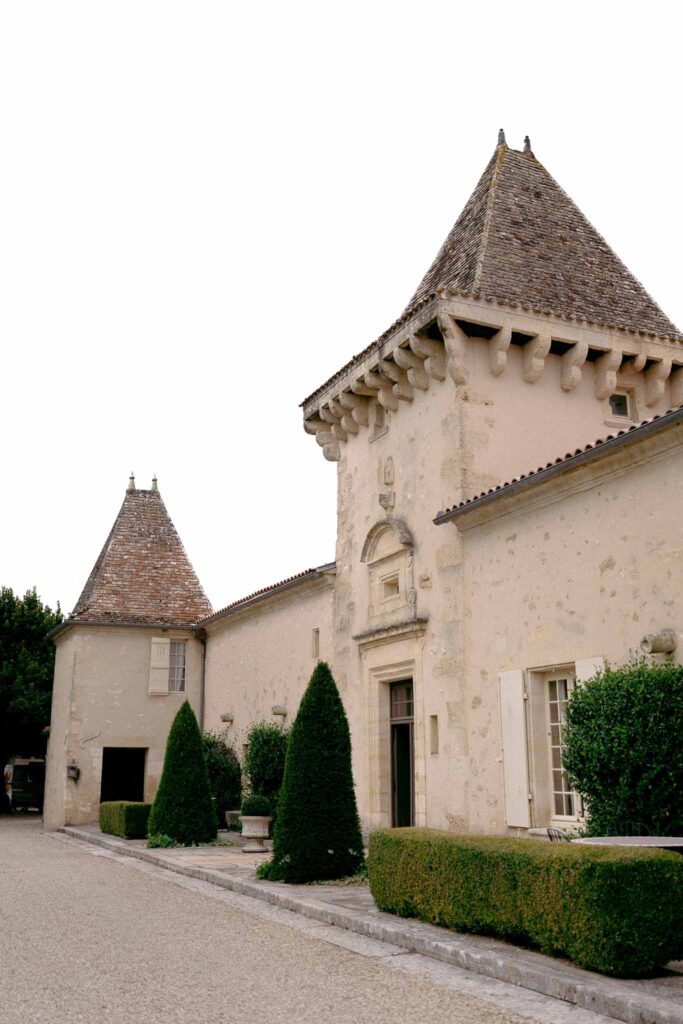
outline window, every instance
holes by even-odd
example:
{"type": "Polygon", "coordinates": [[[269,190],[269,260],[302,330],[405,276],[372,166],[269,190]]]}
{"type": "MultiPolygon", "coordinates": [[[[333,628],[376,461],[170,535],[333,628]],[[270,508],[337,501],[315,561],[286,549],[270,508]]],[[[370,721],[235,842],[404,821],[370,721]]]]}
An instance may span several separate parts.
{"type": "Polygon", "coordinates": [[[614,393],[609,398],[609,402],[611,414],[615,417],[631,419],[630,403],[628,394],[624,393],[614,393]]]}
{"type": "Polygon", "coordinates": [[[314,628],[312,631],[312,657],[318,660],[320,652],[320,632],[319,628],[314,628]]]}
{"type": "Polygon", "coordinates": [[[169,663],[168,686],[168,692],[185,692],[185,686],[186,642],[170,642],[169,663]]]}
{"type": "Polygon", "coordinates": [[[574,688],[574,678],[568,675],[547,680],[547,701],[549,748],[551,787],[551,812],[553,817],[578,818],[583,812],[580,799],[571,789],[566,772],[562,769],[562,757],[564,746],[564,731],[566,707],[570,696],[574,688]]]}
{"type": "Polygon", "coordinates": [[[439,740],[438,719],[438,715],[430,715],[430,754],[434,755],[439,753],[439,740]]]}
{"type": "Polygon", "coordinates": [[[387,601],[392,600],[398,597],[400,592],[399,578],[397,574],[393,574],[382,579],[381,586],[382,601],[387,601]]]}

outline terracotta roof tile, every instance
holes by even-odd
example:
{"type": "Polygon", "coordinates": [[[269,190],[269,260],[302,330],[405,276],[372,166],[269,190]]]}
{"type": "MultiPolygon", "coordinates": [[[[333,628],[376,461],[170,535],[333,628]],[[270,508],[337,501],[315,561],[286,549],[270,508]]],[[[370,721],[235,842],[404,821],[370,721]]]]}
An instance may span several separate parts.
{"type": "Polygon", "coordinates": [[[410,302],[408,308],[445,286],[477,297],[528,307],[556,315],[664,337],[679,338],[681,334],[534,155],[517,151],[499,144],[473,193],[410,302]]]}
{"type": "Polygon", "coordinates": [[[106,623],[190,625],[213,611],[194,571],[158,491],[134,490],[127,492],[117,518],[68,622],[106,623]]]}
{"type": "Polygon", "coordinates": [[[318,567],[304,570],[292,576],[260,589],[227,605],[218,611],[203,619],[197,624],[202,626],[217,620],[226,614],[251,604],[258,600],[281,590],[287,589],[293,585],[317,578],[335,569],[335,563],[329,563],[318,567]]]}

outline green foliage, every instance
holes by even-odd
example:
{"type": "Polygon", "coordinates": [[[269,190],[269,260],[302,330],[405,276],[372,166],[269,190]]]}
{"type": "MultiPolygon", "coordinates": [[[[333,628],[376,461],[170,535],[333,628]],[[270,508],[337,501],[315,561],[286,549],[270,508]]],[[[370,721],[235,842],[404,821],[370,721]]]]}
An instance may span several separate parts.
{"type": "Polygon", "coordinates": [[[271,804],[267,797],[257,794],[253,794],[246,797],[242,802],[241,812],[242,816],[271,816],[271,804]]]}
{"type": "Polygon", "coordinates": [[[642,823],[652,835],[681,835],[683,829],[683,666],[669,664],[657,665],[641,660],[619,668],[607,669],[575,691],[568,705],[563,762],[575,788],[584,797],[589,815],[588,828],[591,835],[616,835],[629,831],[629,822],[642,823]]]}
{"type": "Polygon", "coordinates": [[[241,770],[238,758],[223,736],[208,731],[202,737],[205,759],[216,811],[220,823],[225,822],[225,812],[239,807],[241,798],[241,770]]]}
{"type": "Polygon", "coordinates": [[[583,968],[621,977],[640,977],[683,954],[683,857],[666,851],[616,847],[593,847],[520,839],[458,836],[429,829],[395,829],[376,832],[371,836],[368,863],[371,890],[378,909],[466,932],[495,936],[511,942],[531,945],[550,955],[565,956],[583,968]]]}
{"type": "Polygon", "coordinates": [[[45,756],[45,738],[41,731],[50,723],[51,701],[54,666],[54,644],[47,634],[63,620],[59,604],[54,612],[43,604],[34,589],[29,591],[21,598],[9,588],[1,587],[0,592],[0,767],[4,766],[10,755],[31,756],[45,756]]]}
{"type": "Polygon", "coordinates": [[[162,775],[149,820],[149,832],[154,835],[161,834],[168,835],[182,845],[190,845],[210,842],[216,838],[217,824],[203,749],[202,740],[194,713],[186,700],[180,707],[169,732],[162,775]]]}
{"type": "Polygon", "coordinates": [[[244,770],[250,792],[264,796],[276,803],[282,782],[289,734],[282,726],[262,721],[252,726],[247,736],[247,749],[244,759],[244,770]]]}
{"type": "Polygon", "coordinates": [[[180,845],[175,839],[165,834],[152,834],[154,835],[149,835],[147,844],[148,848],[174,848],[180,845]]]}
{"type": "Polygon", "coordinates": [[[303,697],[290,736],[274,831],[274,856],[262,869],[260,876],[290,882],[306,882],[353,876],[363,864],[363,848],[352,777],[350,736],[346,714],[329,666],[319,661],[303,697]]]}
{"type": "Polygon", "coordinates": [[[146,838],[147,834],[147,827],[152,805],[148,803],[120,801],[102,802],[99,807],[99,824],[102,832],[128,839],[146,838]]]}

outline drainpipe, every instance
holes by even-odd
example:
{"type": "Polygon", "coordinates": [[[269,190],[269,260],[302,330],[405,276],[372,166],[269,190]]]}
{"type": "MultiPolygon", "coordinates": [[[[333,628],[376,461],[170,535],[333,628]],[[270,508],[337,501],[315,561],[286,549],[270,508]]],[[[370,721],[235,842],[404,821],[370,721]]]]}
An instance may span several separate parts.
{"type": "Polygon", "coordinates": [[[202,644],[202,651],[200,677],[199,718],[200,733],[204,733],[204,718],[205,696],[205,672],[207,635],[206,630],[200,628],[193,631],[195,638],[202,644]]]}

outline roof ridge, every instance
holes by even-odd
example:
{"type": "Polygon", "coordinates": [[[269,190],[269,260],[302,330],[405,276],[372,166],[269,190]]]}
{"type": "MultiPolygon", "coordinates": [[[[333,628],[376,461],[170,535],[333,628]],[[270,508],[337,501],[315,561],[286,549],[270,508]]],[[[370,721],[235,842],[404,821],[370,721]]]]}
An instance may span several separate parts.
{"type": "Polygon", "coordinates": [[[505,142],[498,144],[495,155],[495,165],[488,191],[486,206],[478,256],[472,283],[472,290],[477,289],[483,266],[493,213],[494,198],[500,170],[508,148],[505,142]]]}

